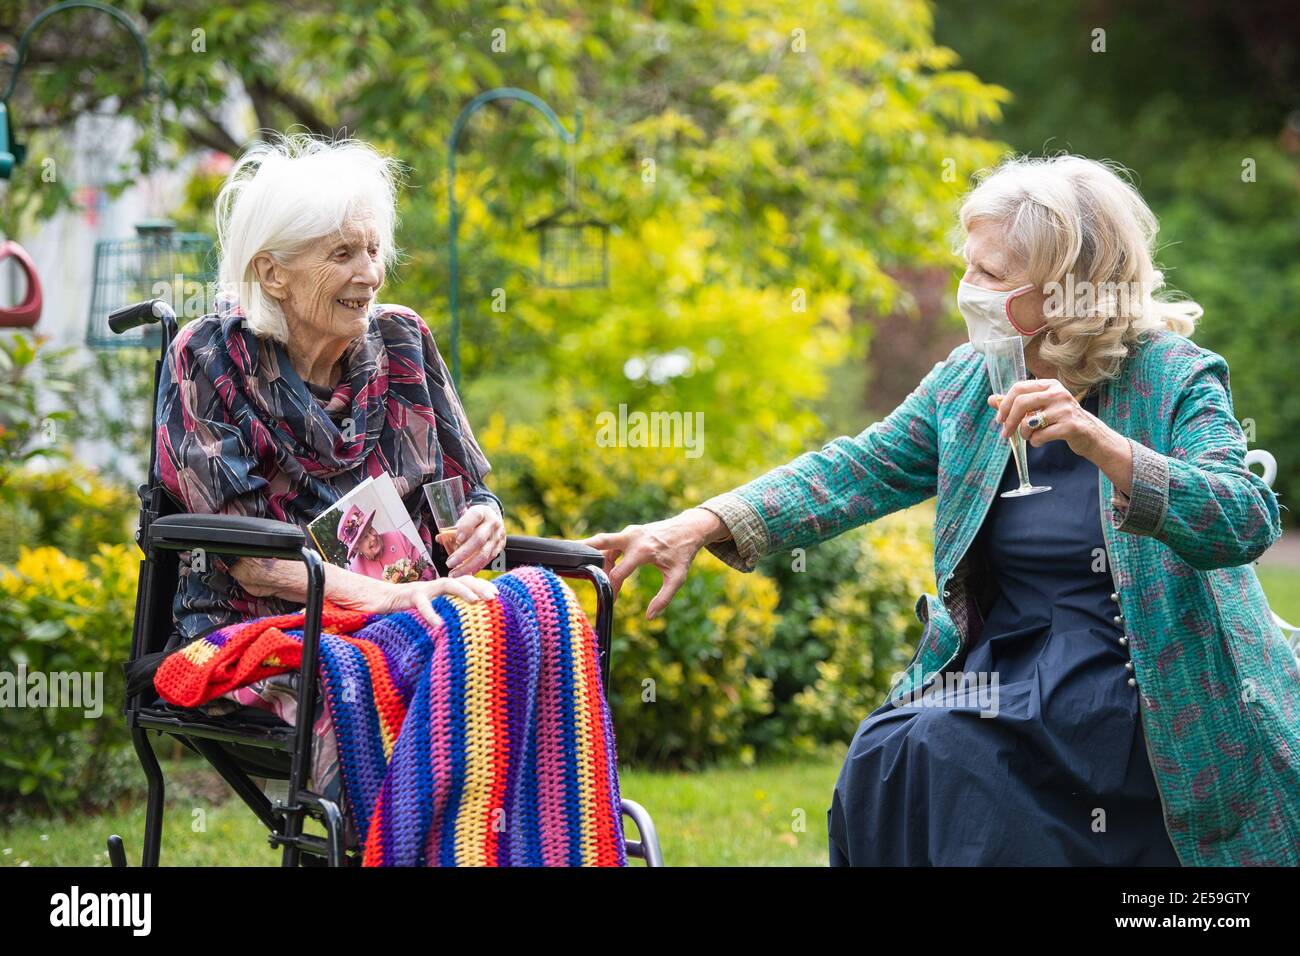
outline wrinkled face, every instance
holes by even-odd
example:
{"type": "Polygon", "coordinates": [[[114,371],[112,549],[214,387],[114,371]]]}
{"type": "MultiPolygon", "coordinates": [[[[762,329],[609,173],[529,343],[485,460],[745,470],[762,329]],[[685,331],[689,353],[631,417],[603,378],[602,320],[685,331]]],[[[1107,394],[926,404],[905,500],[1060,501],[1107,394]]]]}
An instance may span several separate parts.
{"type": "MultiPolygon", "coordinates": [[[[1004,230],[1000,224],[984,219],[978,219],[970,222],[965,249],[967,268],[962,278],[965,282],[993,291],[1005,292],[1023,287],[1028,281],[1022,264],[1016,262],[1006,243],[1004,230]]],[[[1043,309],[1046,299],[1042,289],[1036,288],[1012,300],[1011,307],[1017,325],[1027,332],[1036,331],[1045,324],[1043,309]]]]}
{"type": "Polygon", "coordinates": [[[377,559],[382,551],[383,543],[379,533],[371,526],[365,533],[361,539],[358,552],[368,559],[373,560],[377,559]]]}
{"type": "Polygon", "coordinates": [[[278,296],[290,328],[307,329],[327,337],[354,338],[366,330],[368,312],[385,277],[379,234],[373,216],[365,212],[345,222],[339,233],[320,238],[283,266],[284,281],[278,296]]]}

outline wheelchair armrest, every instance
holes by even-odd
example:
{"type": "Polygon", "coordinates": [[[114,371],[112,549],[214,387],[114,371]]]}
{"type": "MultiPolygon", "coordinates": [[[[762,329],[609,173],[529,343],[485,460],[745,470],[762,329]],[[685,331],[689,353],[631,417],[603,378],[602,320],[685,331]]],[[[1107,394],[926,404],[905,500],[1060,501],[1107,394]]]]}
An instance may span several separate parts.
{"type": "Polygon", "coordinates": [[[553,569],[576,569],[589,565],[603,567],[603,557],[602,552],[573,541],[518,535],[507,536],[505,559],[508,568],[530,565],[538,565],[553,569]]]}
{"type": "Polygon", "coordinates": [[[200,548],[217,553],[239,556],[283,558],[302,561],[302,550],[306,543],[306,535],[298,526],[285,522],[248,516],[197,514],[171,514],[154,519],[149,526],[147,547],[171,550],[189,550],[200,548]]]}
{"type": "MultiPolygon", "coordinates": [[[[307,583],[299,680],[299,696],[289,794],[289,803],[295,803],[308,778],[311,756],[312,727],[318,690],[318,658],[325,590],[325,563],[317,551],[306,546],[307,536],[301,528],[289,523],[247,516],[189,514],[167,515],[154,519],[149,525],[145,549],[152,560],[154,549],[183,551],[201,548],[223,555],[280,558],[302,562],[306,565],[307,583]]],[[[290,837],[299,835],[290,828],[290,837]]]]}

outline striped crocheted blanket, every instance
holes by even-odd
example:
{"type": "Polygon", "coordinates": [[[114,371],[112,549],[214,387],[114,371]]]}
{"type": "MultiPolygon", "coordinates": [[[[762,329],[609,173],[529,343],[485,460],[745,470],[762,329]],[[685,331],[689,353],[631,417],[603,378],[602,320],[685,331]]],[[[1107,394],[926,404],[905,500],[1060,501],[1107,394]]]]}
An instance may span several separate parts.
{"type": "MultiPolygon", "coordinates": [[[[497,577],[498,598],[473,604],[442,596],[433,603],[440,622],[431,626],[416,610],[374,615],[325,604],[319,665],[323,695],[335,729],[346,801],[357,833],[363,835],[364,865],[626,865],[615,745],[609,711],[602,693],[596,636],[568,586],[550,571],[530,566],[497,577]]],[[[174,705],[193,707],[265,677],[296,669],[300,665],[303,614],[256,619],[220,629],[167,656],[154,676],[159,695],[174,705]]]]}

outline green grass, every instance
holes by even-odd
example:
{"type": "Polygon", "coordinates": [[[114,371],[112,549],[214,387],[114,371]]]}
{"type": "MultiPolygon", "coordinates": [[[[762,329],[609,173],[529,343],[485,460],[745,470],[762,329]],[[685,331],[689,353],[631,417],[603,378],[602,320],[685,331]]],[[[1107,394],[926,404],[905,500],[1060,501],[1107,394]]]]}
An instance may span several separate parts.
{"type": "MultiPolygon", "coordinates": [[[[668,773],[628,770],[620,777],[623,794],[646,807],[657,825],[667,865],[825,865],[827,857],[826,812],[841,760],[838,756],[821,761],[743,769],[720,769],[697,773],[668,773]]],[[[267,845],[265,831],[245,806],[229,792],[218,776],[196,760],[164,761],[170,787],[164,826],[162,861],[165,865],[230,866],[277,866],[280,854],[267,845]]],[[[105,840],[111,832],[123,836],[130,865],[138,864],[144,824],[143,800],[129,808],[93,816],[79,815],[66,820],[26,820],[0,824],[0,866],[107,866],[105,840]]]]}
{"type": "Polygon", "coordinates": [[[827,810],[843,756],[823,761],[687,774],[672,774],[628,771],[619,778],[623,795],[645,806],[655,820],[667,865],[827,865],[827,810]]]}
{"type": "Polygon", "coordinates": [[[1300,568],[1278,565],[1256,567],[1260,581],[1273,611],[1291,624],[1300,626],[1300,568]]]}
{"type": "MultiPolygon", "coordinates": [[[[645,806],[656,820],[667,865],[826,865],[826,811],[842,758],[836,755],[823,760],[740,769],[718,769],[697,773],[673,773],[627,770],[620,776],[623,794],[645,806]]],[[[170,787],[163,846],[163,862],[172,865],[278,865],[279,853],[267,846],[264,829],[212,771],[196,760],[165,761],[170,787]]],[[[141,799],[123,810],[92,816],[79,815],[67,820],[29,820],[0,824],[0,865],[106,865],[105,839],[110,832],[123,835],[131,864],[138,862],[144,825],[141,799]]],[[[1284,618],[1300,625],[1300,568],[1276,565],[1256,569],[1273,609],[1284,618]]]]}

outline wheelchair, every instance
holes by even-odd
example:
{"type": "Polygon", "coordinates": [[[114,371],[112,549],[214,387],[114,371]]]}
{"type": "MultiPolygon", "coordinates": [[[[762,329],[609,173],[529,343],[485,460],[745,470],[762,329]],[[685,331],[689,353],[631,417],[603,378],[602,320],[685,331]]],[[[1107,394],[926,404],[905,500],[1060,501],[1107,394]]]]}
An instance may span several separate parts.
{"type": "MultiPolygon", "coordinates": [[[[148,734],[170,735],[208,762],[266,827],[270,846],[281,848],[283,867],[359,865],[360,855],[346,847],[342,813],[337,803],[307,788],[313,739],[312,722],[320,692],[317,669],[324,590],[324,562],[301,528],[287,522],[243,516],[182,513],[157,479],[156,442],[151,441],[149,473],[138,489],[142,507],[135,540],[142,551],[129,666],[173,648],[173,609],[181,552],[197,549],[224,556],[274,558],[304,562],[308,579],[301,665],[296,675],[298,698],[294,727],[268,712],[247,707],[219,717],[162,703],[150,687],[126,695],[124,712],[134,747],[147,780],[147,807],[141,859],[144,866],[159,866],[165,794],[164,774],[148,734]],[[253,778],[288,782],[282,799],[271,799],[253,778]],[[307,816],[322,824],[324,838],[303,832],[307,816]]],[[[545,567],[562,577],[590,581],[598,595],[595,629],[598,638],[603,686],[608,688],[614,599],[600,552],[573,542],[511,535],[504,550],[505,570],[528,565],[545,567]]],[[[161,350],[154,369],[154,405],[164,361],[179,326],[174,311],[163,299],[153,299],[118,309],[109,317],[109,327],[116,335],[157,322],[161,329],[161,350]]],[[[639,839],[627,839],[627,855],[653,867],[664,865],[657,833],[650,815],[635,801],[622,799],[622,816],[635,825],[639,839]]],[[[126,866],[125,844],[116,833],[107,839],[112,866],[126,866]]]]}

